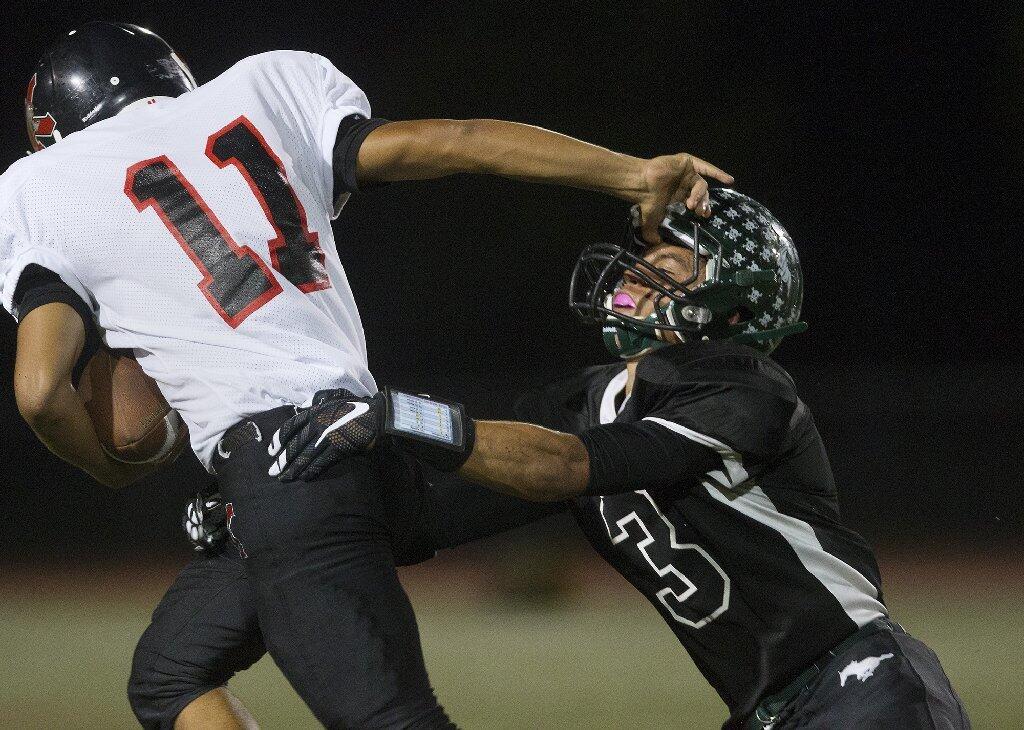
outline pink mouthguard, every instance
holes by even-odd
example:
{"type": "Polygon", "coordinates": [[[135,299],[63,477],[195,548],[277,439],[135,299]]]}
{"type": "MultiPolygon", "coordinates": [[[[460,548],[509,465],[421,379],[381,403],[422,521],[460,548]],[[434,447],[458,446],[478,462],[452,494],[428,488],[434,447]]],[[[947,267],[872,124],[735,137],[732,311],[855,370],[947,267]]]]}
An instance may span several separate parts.
{"type": "Polygon", "coordinates": [[[623,307],[636,308],[636,303],[632,297],[628,293],[620,291],[615,294],[612,301],[614,307],[623,307]]]}

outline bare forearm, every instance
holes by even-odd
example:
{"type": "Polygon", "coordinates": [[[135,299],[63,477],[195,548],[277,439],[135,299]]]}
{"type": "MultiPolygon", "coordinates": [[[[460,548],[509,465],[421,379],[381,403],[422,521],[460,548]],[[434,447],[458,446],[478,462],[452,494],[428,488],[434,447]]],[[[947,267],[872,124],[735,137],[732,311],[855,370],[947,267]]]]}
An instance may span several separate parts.
{"type": "Polygon", "coordinates": [[[78,395],[69,384],[55,392],[45,402],[23,409],[23,414],[36,435],[50,451],[63,460],[86,472],[99,482],[113,488],[120,488],[138,479],[154,469],[150,466],[132,465],[117,461],[109,456],[101,446],[91,420],[78,395]]]}
{"type": "Polygon", "coordinates": [[[110,458],[101,447],[91,420],[71,381],[72,370],[83,349],[85,338],[84,324],[79,314],[68,303],[52,302],[31,310],[19,323],[14,385],[19,412],[44,444],[61,459],[85,471],[102,483],[115,488],[121,487],[142,476],[148,469],[122,463],[110,458]]]}
{"type": "Polygon", "coordinates": [[[616,152],[538,127],[500,120],[420,120],[390,123],[370,133],[359,152],[357,172],[360,181],[390,181],[437,178],[460,173],[493,174],[524,181],[548,183],[594,190],[632,201],[637,201],[646,189],[643,173],[644,160],[616,152]]]}
{"type": "Polygon", "coordinates": [[[566,499],[583,494],[589,480],[589,458],[583,443],[575,436],[524,423],[483,421],[476,421],[476,438],[472,454],[459,471],[459,476],[487,486],[497,491],[531,501],[554,501],[566,499]]]}

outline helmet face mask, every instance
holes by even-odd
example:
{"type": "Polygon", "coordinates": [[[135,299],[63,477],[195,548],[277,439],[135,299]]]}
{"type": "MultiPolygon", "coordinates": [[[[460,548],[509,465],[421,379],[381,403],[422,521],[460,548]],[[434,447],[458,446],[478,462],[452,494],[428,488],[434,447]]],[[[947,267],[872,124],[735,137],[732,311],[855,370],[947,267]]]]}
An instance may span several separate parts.
{"type": "Polygon", "coordinates": [[[26,90],[25,103],[27,130],[32,151],[38,151],[59,141],[64,137],[97,122],[114,116],[129,105],[141,99],[156,96],[176,97],[195,88],[196,84],[191,72],[169,45],[154,33],[136,25],[93,21],[69,32],[43,55],[36,67],[26,90]]]}
{"type": "Polygon", "coordinates": [[[644,258],[646,244],[636,235],[637,212],[622,245],[599,243],[585,249],[578,258],[570,287],[570,306],[584,321],[603,324],[604,342],[613,353],[628,360],[676,340],[729,339],[770,352],[784,336],[807,329],[799,319],[802,296],[802,278],[793,240],[765,207],[737,191],[717,187],[710,192],[714,214],[709,220],[698,218],[681,204],[671,204],[659,230],[663,241],[681,248],[691,256],[689,274],[685,279],[676,279],[644,258]],[[654,293],[654,311],[643,319],[614,310],[611,300],[627,276],[654,293]],[[699,279],[703,263],[704,279],[699,279]]]}

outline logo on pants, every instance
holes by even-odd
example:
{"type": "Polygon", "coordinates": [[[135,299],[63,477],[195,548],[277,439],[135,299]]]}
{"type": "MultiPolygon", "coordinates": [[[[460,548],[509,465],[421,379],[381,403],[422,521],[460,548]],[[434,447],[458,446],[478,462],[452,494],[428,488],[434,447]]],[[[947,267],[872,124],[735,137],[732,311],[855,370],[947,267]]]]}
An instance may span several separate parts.
{"type": "Polygon", "coordinates": [[[894,653],[885,653],[878,656],[868,657],[858,661],[853,661],[839,672],[841,688],[845,686],[847,679],[854,678],[863,683],[872,676],[883,660],[893,658],[894,653]]]}
{"type": "Polygon", "coordinates": [[[226,519],[226,526],[231,538],[239,552],[240,557],[244,559],[248,557],[247,553],[242,542],[238,539],[233,530],[232,523],[235,515],[233,503],[225,503],[226,519]]]}

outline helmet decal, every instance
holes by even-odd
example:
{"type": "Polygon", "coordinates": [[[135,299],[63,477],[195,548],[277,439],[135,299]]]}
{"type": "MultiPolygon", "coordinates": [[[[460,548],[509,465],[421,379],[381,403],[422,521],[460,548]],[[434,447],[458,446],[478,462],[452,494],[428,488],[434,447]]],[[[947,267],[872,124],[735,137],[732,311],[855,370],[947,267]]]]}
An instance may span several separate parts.
{"type": "Polygon", "coordinates": [[[56,142],[61,140],[61,134],[57,128],[56,121],[50,112],[40,115],[34,115],[34,99],[37,82],[37,74],[33,74],[26,91],[25,102],[26,124],[32,151],[38,151],[56,142]]]}
{"type": "Polygon", "coordinates": [[[37,142],[43,146],[49,146],[39,142],[40,138],[50,138],[54,141],[59,141],[61,137],[56,125],[56,121],[49,112],[42,116],[33,116],[33,132],[37,142]]]}

